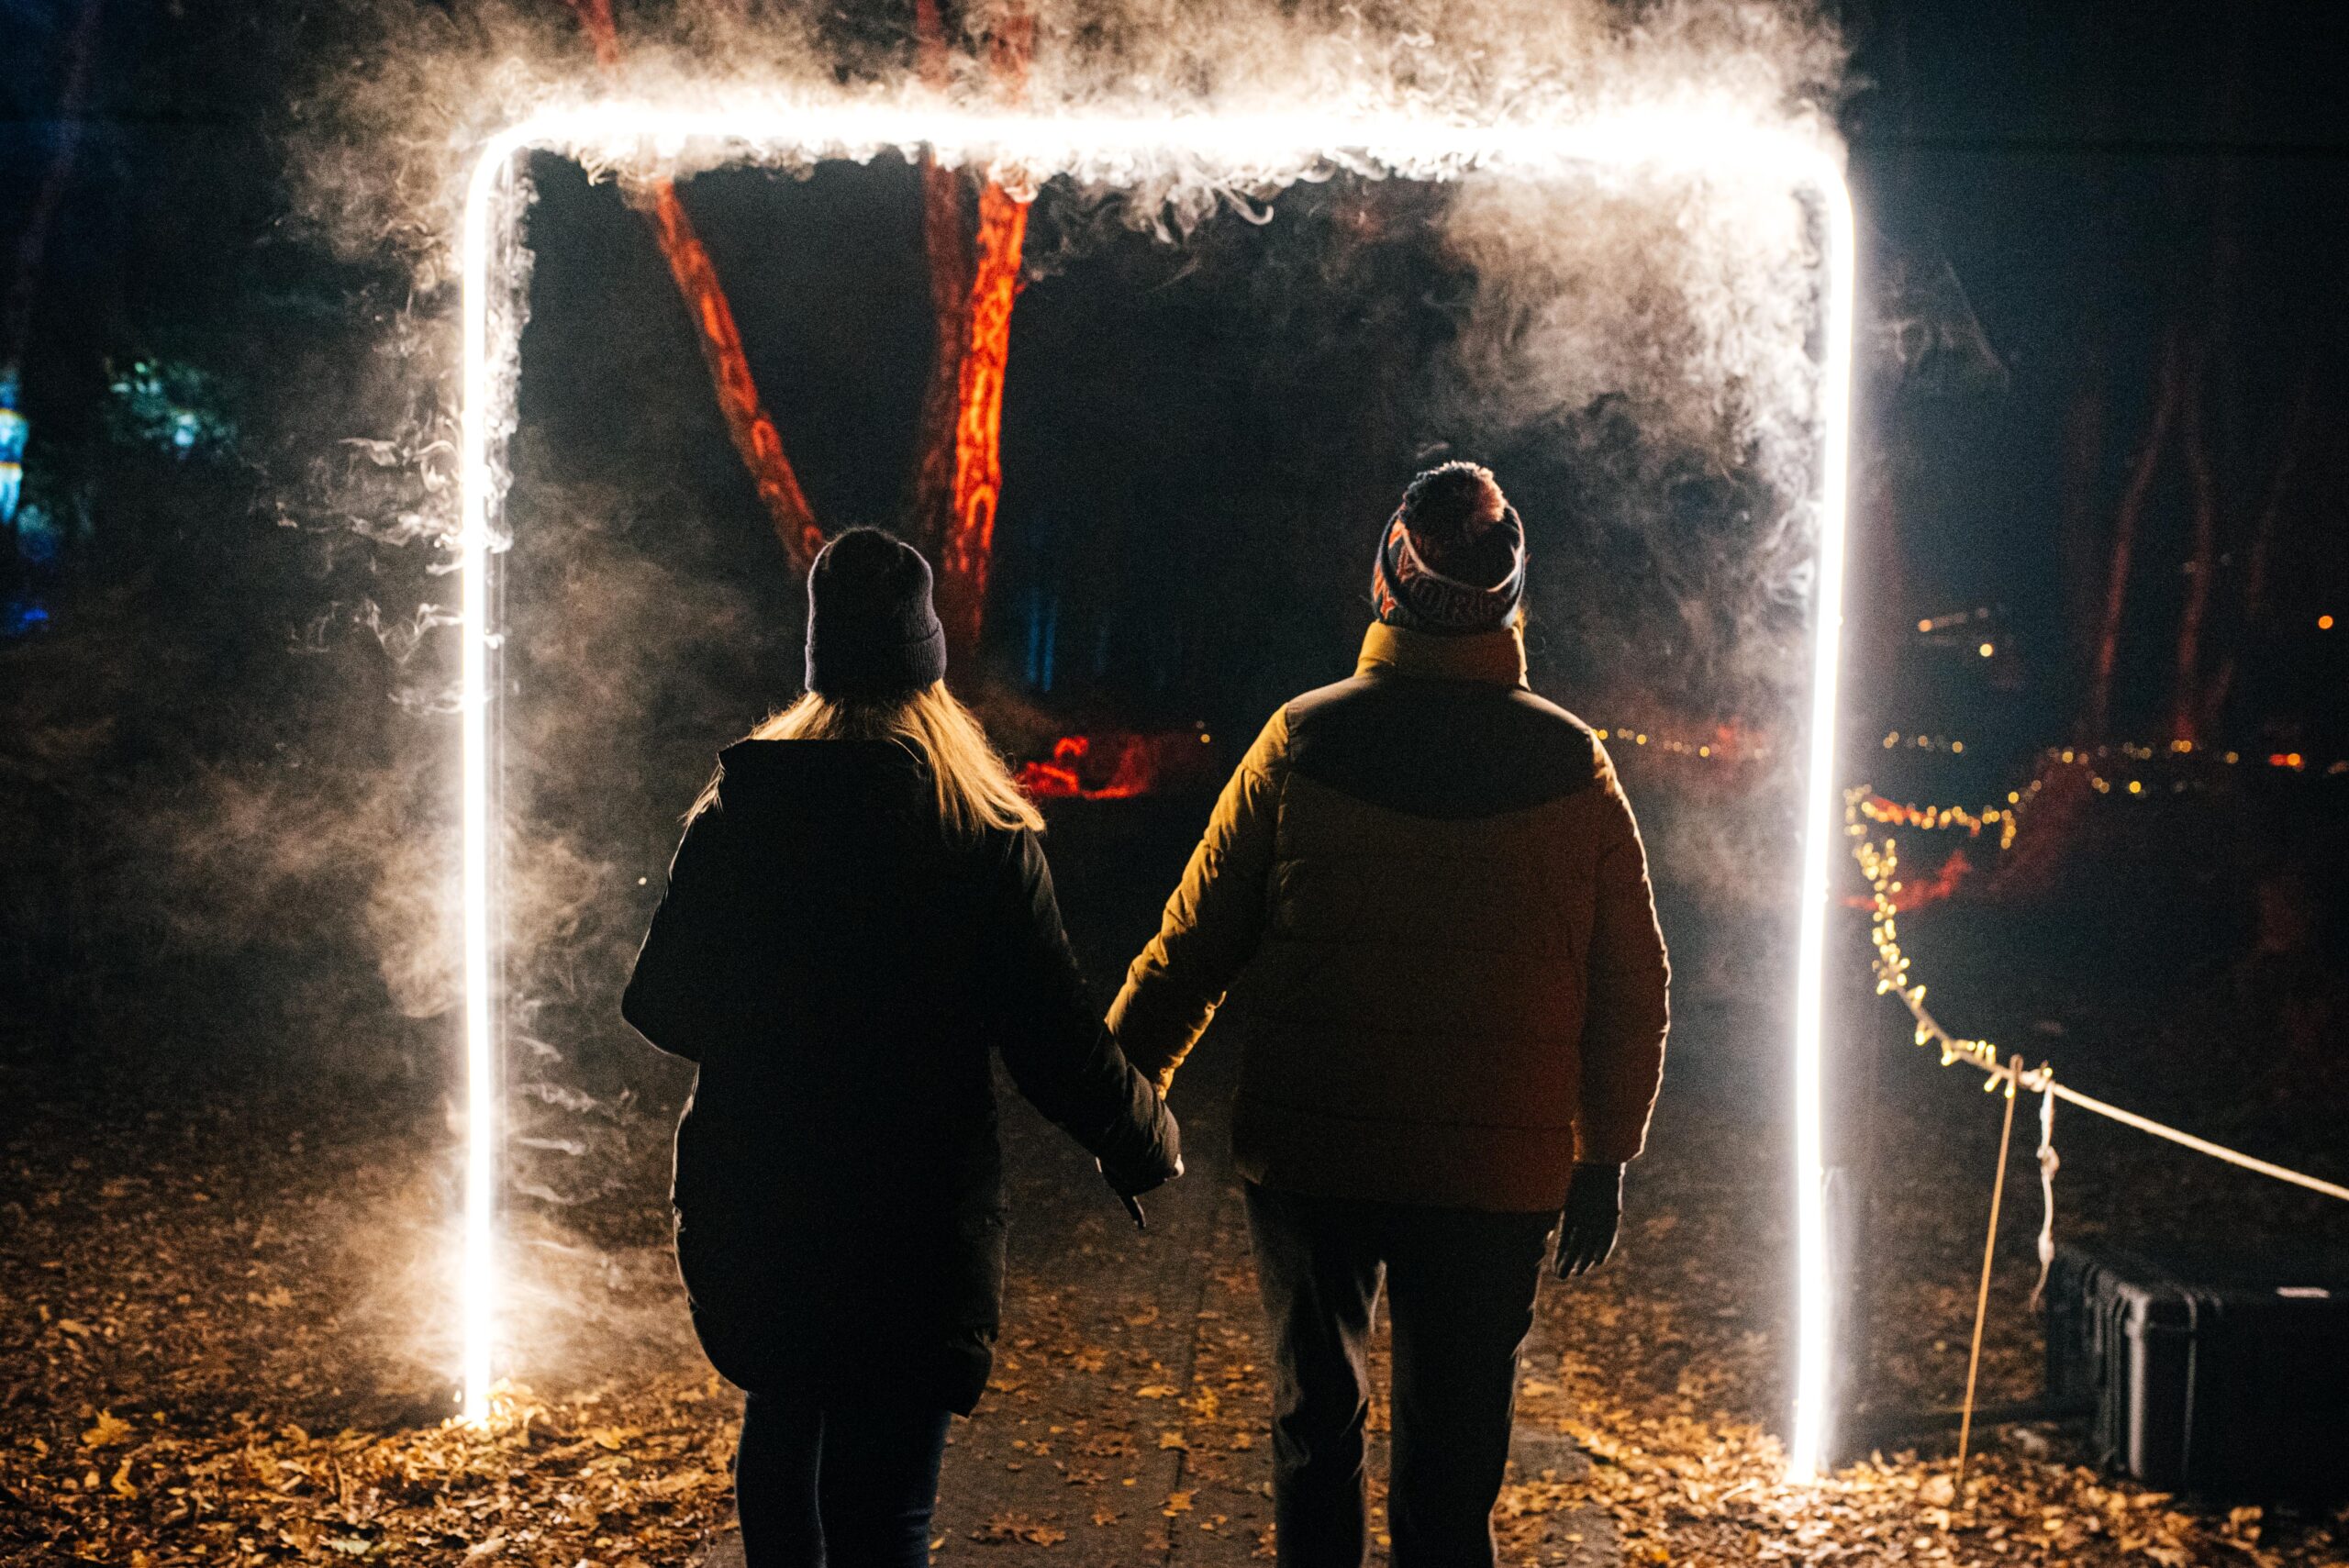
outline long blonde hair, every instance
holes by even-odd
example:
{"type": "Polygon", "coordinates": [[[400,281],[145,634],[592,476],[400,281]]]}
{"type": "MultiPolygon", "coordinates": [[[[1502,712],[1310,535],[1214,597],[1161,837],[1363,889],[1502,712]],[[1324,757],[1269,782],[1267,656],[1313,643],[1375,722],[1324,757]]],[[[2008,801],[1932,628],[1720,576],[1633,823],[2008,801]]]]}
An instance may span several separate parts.
{"type": "MultiPolygon", "coordinates": [[[[1042,830],[1045,822],[988,740],[980,722],[940,680],[903,698],[879,702],[835,701],[810,691],[755,727],[745,739],[755,740],[887,740],[904,747],[924,764],[931,779],[940,822],[950,837],[968,841],[986,828],[1042,830]]],[[[688,822],[717,801],[723,770],[714,773],[687,814],[688,822]]]]}

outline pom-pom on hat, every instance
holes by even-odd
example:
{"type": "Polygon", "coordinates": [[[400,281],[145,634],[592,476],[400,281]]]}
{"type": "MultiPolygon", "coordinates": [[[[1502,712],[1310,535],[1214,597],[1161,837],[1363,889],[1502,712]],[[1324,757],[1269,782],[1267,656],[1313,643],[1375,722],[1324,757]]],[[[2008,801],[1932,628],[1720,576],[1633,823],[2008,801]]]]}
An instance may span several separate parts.
{"type": "Polygon", "coordinates": [[[946,669],[945,638],[932,602],[932,572],[919,551],[879,529],[857,527],[838,535],[818,554],[809,571],[805,676],[807,689],[829,699],[872,700],[908,695],[942,679],[946,669]]]}

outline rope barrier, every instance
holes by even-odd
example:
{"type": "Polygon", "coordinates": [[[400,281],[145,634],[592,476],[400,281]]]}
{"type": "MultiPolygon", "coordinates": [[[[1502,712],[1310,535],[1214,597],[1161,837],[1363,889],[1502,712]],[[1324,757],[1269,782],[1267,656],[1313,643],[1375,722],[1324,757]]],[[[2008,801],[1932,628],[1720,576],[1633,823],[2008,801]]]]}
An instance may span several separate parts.
{"type": "Polygon", "coordinates": [[[2139,1130],[2237,1166],[2341,1201],[2349,1201],[2349,1187],[2300,1173],[2212,1142],[2114,1106],[2056,1083],[2052,1092],[2070,1103],[2139,1130]]]}
{"type": "Polygon", "coordinates": [[[2347,1203],[2349,1187],[2265,1161],[2122,1108],[2058,1082],[2051,1063],[2025,1069],[2020,1056],[2002,1062],[1998,1049],[1986,1040],[1964,1039],[1949,1032],[1925,1006],[1926,986],[1909,980],[1910,961],[1898,946],[1894,893],[1898,891],[1897,846],[1892,839],[1873,840],[1859,819],[1870,792],[1862,788],[1846,792],[1846,831],[1854,840],[1853,853],[1872,887],[1871,927],[1878,995],[1897,995],[1915,1020],[1915,1043],[1937,1045],[1943,1067],[1963,1062],[1986,1074],[1985,1092],[1996,1092],[2001,1084],[2043,1095],[2042,1190],[2047,1211],[2043,1229],[2043,1283],[2045,1260],[2052,1257],[2054,1151],[2052,1142],[2053,1100],[2059,1098],[2080,1108],[2235,1166],[2347,1203]]]}

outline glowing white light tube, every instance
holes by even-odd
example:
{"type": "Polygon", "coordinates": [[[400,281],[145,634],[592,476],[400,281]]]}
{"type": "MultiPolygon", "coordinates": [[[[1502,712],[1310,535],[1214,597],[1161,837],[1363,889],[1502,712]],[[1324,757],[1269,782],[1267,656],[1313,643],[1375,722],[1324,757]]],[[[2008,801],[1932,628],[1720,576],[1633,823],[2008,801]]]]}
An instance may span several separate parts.
{"type": "Polygon", "coordinates": [[[465,1141],[459,1292],[462,1419],[480,1424],[488,1415],[498,1285],[495,1229],[500,1138],[489,881],[496,825],[490,822],[490,655],[497,630],[487,621],[493,479],[490,470],[492,346],[489,339],[491,206],[512,154],[495,151],[477,162],[469,183],[465,217],[462,309],[463,339],[460,553],[461,883],[462,913],[462,1014],[465,1053],[465,1141]]]}
{"type": "Polygon", "coordinates": [[[1825,1458],[1835,1302],[1829,1267],[1825,1204],[1823,1033],[1825,945],[1830,903],[1829,865],[1838,836],[1837,718],[1853,410],[1852,375],[1856,303],[1855,226],[1847,188],[1840,178],[1817,185],[1827,244],[1828,296],[1820,410],[1823,446],[1819,510],[1811,696],[1805,777],[1793,1049],[1794,1128],[1798,1308],[1795,1402],[1788,1448],[1789,1475],[1798,1482],[1814,1480],[1825,1458]]]}
{"type": "Polygon", "coordinates": [[[527,150],[558,150],[598,167],[651,164],[693,154],[696,167],[791,158],[868,157],[878,149],[931,146],[944,155],[1119,184],[1155,164],[1242,180],[1288,178],[1316,165],[1375,166],[1407,178],[1443,179],[1483,168],[1537,177],[1581,165],[1749,179],[1819,201],[1825,230],[1826,315],[1819,415],[1823,449],[1815,506],[1819,542],[1803,828],[1792,1062],[1799,1327],[1789,1470],[1798,1480],[1814,1477],[1824,1457],[1832,1318],[1823,1196],[1823,974],[1830,855],[1836,840],[1836,714],[1853,397],[1851,383],[1857,280],[1853,207],[1839,162],[1815,138],[1686,105],[1657,106],[1568,123],[1479,126],[1397,118],[1359,119],[1313,111],[1205,116],[996,114],[910,103],[805,101],[763,96],[690,108],[652,102],[601,102],[547,111],[497,134],[482,149],[466,189],[462,254],[463,344],[461,501],[462,862],[467,1127],[461,1299],[464,1417],[485,1418],[498,1320],[495,1229],[498,1116],[490,872],[497,830],[490,813],[490,657],[498,631],[487,622],[492,509],[499,499],[491,436],[511,419],[491,332],[491,301],[510,282],[491,275],[514,213],[497,198],[514,159],[527,150]]]}

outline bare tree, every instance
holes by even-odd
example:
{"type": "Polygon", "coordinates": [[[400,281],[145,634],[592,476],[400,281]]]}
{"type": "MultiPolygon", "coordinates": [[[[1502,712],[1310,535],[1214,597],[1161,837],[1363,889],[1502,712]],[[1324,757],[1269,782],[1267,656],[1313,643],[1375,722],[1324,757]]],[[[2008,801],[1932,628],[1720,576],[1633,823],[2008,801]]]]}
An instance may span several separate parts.
{"type": "MultiPolygon", "coordinates": [[[[671,181],[662,179],[650,183],[643,198],[662,253],[691,317],[731,440],[745,464],[777,537],[795,565],[804,570],[822,546],[823,535],[756,385],[729,304],[715,267],[671,181]]],[[[609,0],[566,0],[591,38],[601,66],[617,72],[623,60],[609,0]]]]}
{"type": "MultiPolygon", "coordinates": [[[[934,336],[907,506],[912,531],[939,566],[941,615],[955,645],[967,651],[980,639],[1001,483],[1000,423],[1012,310],[1019,285],[1029,205],[991,177],[981,181],[974,236],[965,231],[963,175],[926,149],[918,161],[934,336]]],[[[753,381],[732,313],[716,271],[672,183],[662,179],[648,185],[646,202],[661,248],[691,313],[728,427],[787,553],[803,569],[821,547],[824,537],[753,381]]],[[[951,87],[952,57],[939,0],[915,0],[916,69],[926,86],[941,95],[951,87]]],[[[1032,18],[1014,12],[985,42],[988,71],[1012,95],[1023,91],[1032,45],[1032,18]]],[[[610,0],[566,0],[588,32],[603,67],[617,71],[622,59],[610,0]]]]}
{"type": "Polygon", "coordinates": [[[2132,461],[2129,477],[2116,513],[2107,571],[2107,583],[2080,731],[2081,740],[2093,744],[2107,740],[2112,689],[2136,540],[2163,452],[2176,420],[2186,377],[2182,335],[2174,328],[2167,336],[2158,373],[2154,407],[2147,428],[2132,461]]]}
{"type": "MultiPolygon", "coordinates": [[[[962,355],[965,334],[964,318],[972,269],[963,207],[964,184],[959,171],[941,164],[933,150],[925,147],[918,160],[925,244],[933,327],[932,356],[919,415],[918,437],[907,511],[919,544],[935,557],[952,516],[962,355]]],[[[951,87],[951,56],[938,0],[915,0],[917,72],[925,87],[942,95],[951,87]]]]}
{"type": "MultiPolygon", "coordinates": [[[[951,639],[960,649],[974,648],[981,635],[1001,484],[1000,434],[1002,395],[1030,204],[991,177],[981,180],[974,236],[965,239],[963,179],[925,151],[922,161],[924,225],[934,319],[934,354],[924,398],[910,507],[914,528],[939,565],[940,612],[951,639]]],[[[989,73],[1010,96],[1023,93],[1032,46],[1032,17],[1015,11],[985,43],[989,73]]],[[[928,85],[944,91],[951,59],[938,0],[916,0],[918,70],[928,85]]]]}
{"type": "Polygon", "coordinates": [[[2201,740],[2200,651],[2216,569],[2220,504],[2210,436],[2205,418],[2205,403],[2211,357],[2207,350],[2197,353],[2185,381],[2179,430],[2180,450],[2188,484],[2192,552],[2187,563],[2186,593],[2178,627],[2169,739],[2191,745],[2201,740]]]}
{"type": "Polygon", "coordinates": [[[16,262],[5,306],[0,306],[0,379],[6,379],[20,367],[28,339],[39,278],[51,228],[75,165],[103,0],[86,0],[66,41],[56,112],[59,139],[18,236],[16,262]]]}
{"type": "Polygon", "coordinates": [[[2304,450],[2314,410],[2317,365],[2317,353],[2311,347],[2301,372],[2261,506],[2254,519],[2248,542],[2237,634],[2223,653],[2202,695],[2201,724],[2204,734],[2214,734],[2224,721],[2243,643],[2256,637],[2266,614],[2266,599],[2273,548],[2281,516],[2304,450]]]}

